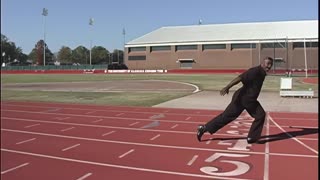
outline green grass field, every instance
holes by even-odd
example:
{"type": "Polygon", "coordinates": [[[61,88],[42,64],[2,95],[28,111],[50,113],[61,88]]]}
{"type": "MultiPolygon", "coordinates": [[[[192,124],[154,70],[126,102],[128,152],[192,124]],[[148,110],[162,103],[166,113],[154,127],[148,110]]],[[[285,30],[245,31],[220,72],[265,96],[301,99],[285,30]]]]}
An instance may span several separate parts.
{"type": "MultiPolygon", "coordinates": [[[[99,81],[110,81],[133,80],[165,80],[183,82],[194,84],[198,86],[203,91],[218,91],[230,82],[238,74],[146,74],[75,74],[40,74],[36,75],[32,74],[25,74],[21,75],[15,74],[1,74],[1,83],[31,83],[48,82],[52,83],[59,82],[99,81]]],[[[2,89],[1,98],[3,100],[12,100],[35,101],[58,102],[74,103],[97,104],[132,106],[151,106],[173,99],[189,95],[186,93],[161,93],[119,92],[58,92],[36,91],[17,91],[2,89]]],[[[262,91],[279,92],[281,76],[267,76],[263,86],[262,91]]],[[[317,91],[318,89],[318,85],[302,84],[302,77],[293,77],[293,90],[305,90],[311,88],[317,91]]],[[[241,86],[241,83],[231,89],[231,91],[236,89],[241,86]]]]}

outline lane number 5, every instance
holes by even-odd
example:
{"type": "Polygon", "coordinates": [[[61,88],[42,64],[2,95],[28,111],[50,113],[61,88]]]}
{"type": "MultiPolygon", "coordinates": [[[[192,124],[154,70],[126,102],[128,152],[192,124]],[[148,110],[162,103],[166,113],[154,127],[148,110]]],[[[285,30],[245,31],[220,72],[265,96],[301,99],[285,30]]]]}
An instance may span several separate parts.
{"type": "MultiPolygon", "coordinates": [[[[219,172],[219,168],[211,166],[207,166],[200,168],[201,171],[207,174],[215,176],[238,176],[246,173],[250,170],[250,166],[246,163],[238,161],[230,160],[220,160],[220,162],[226,163],[230,163],[236,165],[237,168],[231,171],[225,172],[219,172]]],[[[237,157],[235,158],[242,157],[247,157],[250,155],[240,154],[221,153],[216,153],[214,154],[205,160],[205,162],[212,162],[216,160],[221,157],[237,157]]]]}

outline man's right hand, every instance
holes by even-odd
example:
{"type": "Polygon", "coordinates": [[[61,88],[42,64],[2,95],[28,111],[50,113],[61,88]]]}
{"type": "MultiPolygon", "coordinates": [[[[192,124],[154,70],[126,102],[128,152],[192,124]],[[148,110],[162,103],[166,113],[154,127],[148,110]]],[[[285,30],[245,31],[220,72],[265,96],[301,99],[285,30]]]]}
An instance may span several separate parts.
{"type": "Polygon", "coordinates": [[[223,96],[224,96],[224,95],[229,93],[229,88],[228,87],[224,87],[220,92],[220,95],[223,96]]]}

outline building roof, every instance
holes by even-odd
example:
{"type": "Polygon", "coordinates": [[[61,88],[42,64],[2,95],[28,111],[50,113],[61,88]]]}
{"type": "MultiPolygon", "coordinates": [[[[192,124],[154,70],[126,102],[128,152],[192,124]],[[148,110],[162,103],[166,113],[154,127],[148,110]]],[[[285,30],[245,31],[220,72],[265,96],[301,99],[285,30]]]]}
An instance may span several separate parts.
{"type": "Polygon", "coordinates": [[[220,43],[243,42],[265,42],[277,40],[284,40],[293,41],[299,39],[318,40],[318,20],[302,20],[298,21],[290,21],[268,22],[241,23],[219,24],[198,25],[184,26],[175,26],[163,27],[135,39],[127,43],[126,42],[126,47],[142,46],[170,45],[185,44],[199,44],[220,43]]]}

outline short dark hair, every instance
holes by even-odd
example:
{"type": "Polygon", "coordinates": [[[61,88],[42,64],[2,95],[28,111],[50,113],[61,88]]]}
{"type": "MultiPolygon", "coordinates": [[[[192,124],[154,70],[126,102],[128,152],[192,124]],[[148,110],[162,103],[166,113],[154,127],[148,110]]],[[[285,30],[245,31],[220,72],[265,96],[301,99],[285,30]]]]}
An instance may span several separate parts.
{"type": "Polygon", "coordinates": [[[264,60],[268,60],[272,61],[273,64],[274,59],[271,57],[268,56],[264,58],[264,60]]]}

